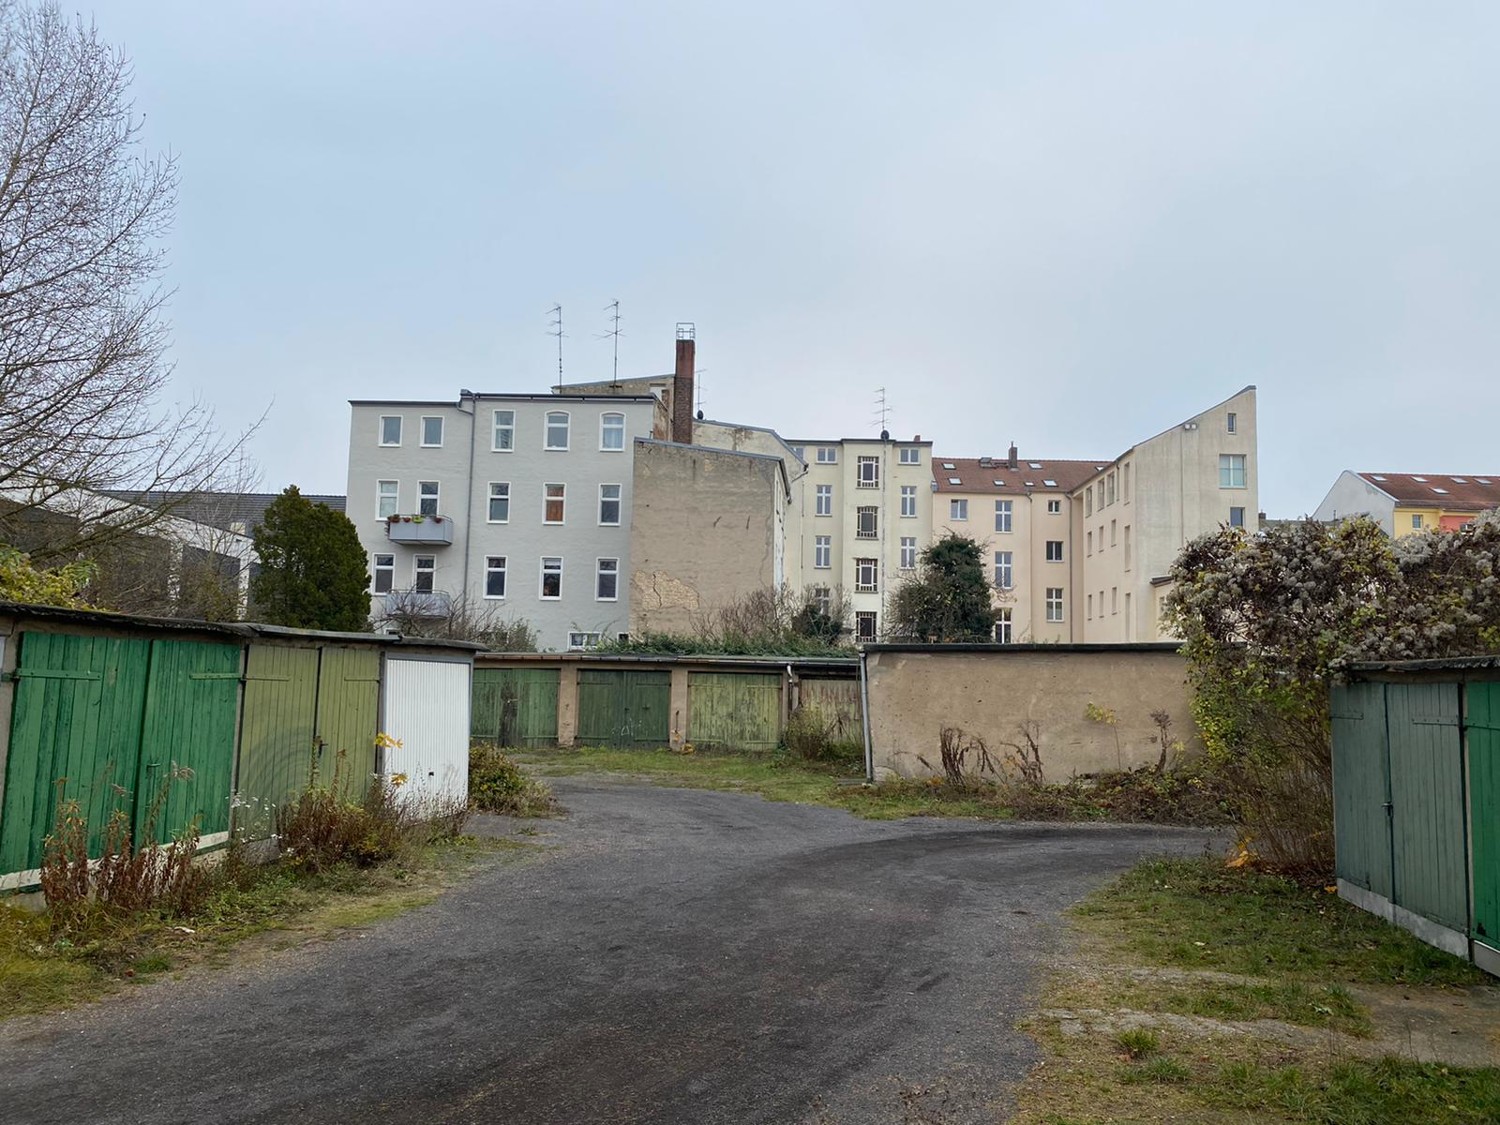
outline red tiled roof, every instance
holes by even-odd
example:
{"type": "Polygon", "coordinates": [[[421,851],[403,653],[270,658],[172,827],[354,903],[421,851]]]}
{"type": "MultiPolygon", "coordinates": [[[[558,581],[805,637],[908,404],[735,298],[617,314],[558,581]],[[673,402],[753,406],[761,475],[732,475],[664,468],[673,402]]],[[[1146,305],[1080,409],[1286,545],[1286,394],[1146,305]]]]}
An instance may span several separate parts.
{"type": "Polygon", "coordinates": [[[1461,475],[1388,473],[1361,473],[1357,474],[1366,482],[1394,498],[1397,503],[1447,509],[1481,511],[1500,507],[1500,474],[1461,475]]]}
{"type": "Polygon", "coordinates": [[[1010,468],[1005,458],[946,458],[933,454],[932,469],[938,492],[965,493],[1024,494],[1032,492],[1070,492],[1112,463],[1113,459],[1093,461],[1019,458],[1015,469],[1010,468]]]}

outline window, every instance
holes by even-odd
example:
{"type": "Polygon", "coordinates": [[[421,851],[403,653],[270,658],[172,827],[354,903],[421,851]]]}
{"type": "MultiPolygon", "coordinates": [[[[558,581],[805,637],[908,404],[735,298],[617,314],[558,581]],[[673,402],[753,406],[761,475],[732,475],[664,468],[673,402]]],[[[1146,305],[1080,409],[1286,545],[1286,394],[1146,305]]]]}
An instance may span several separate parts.
{"type": "Polygon", "coordinates": [[[400,446],[402,437],[402,416],[381,416],[380,421],[380,445],[385,446],[400,446]]]}
{"type": "Polygon", "coordinates": [[[1048,540],[1045,544],[1045,557],[1047,562],[1063,562],[1063,541],[1048,540]]]}
{"type": "Polygon", "coordinates": [[[950,499],[950,520],[957,521],[967,521],[967,499],[956,499],[950,499]]]}
{"type": "Polygon", "coordinates": [[[1111,597],[1111,614],[1118,614],[1118,587],[1111,587],[1110,591],[1111,597]]]}
{"type": "Polygon", "coordinates": [[[994,639],[996,643],[1005,644],[1012,643],[1012,611],[1009,607],[996,610],[994,629],[994,639]]]}
{"type": "Polygon", "coordinates": [[[563,559],[559,557],[541,557],[540,598],[544,600],[558,600],[561,596],[561,583],[563,572],[563,559]]]}
{"type": "Polygon", "coordinates": [[[422,429],[421,433],[422,439],[420,444],[424,447],[441,447],[443,443],[443,429],[444,419],[440,416],[423,416],[421,420],[422,429]]]}
{"type": "Polygon", "coordinates": [[[857,612],[856,617],[856,639],[865,642],[871,642],[876,639],[877,631],[877,615],[873,612],[857,612]]]}
{"type": "Polygon", "coordinates": [[[900,493],[900,514],[902,518],[915,518],[917,514],[917,491],[916,486],[901,486],[900,493]]]}
{"type": "Polygon", "coordinates": [[[1086,555],[1092,555],[1093,551],[1093,533],[1090,529],[1086,534],[1086,555]]]}
{"type": "Polygon", "coordinates": [[[374,562],[373,571],[373,589],[375,593],[382,594],[391,592],[394,585],[394,554],[377,554],[372,557],[374,562]]]}
{"type": "Polygon", "coordinates": [[[995,532],[1009,533],[1012,529],[1013,501],[1009,500],[996,500],[995,505],[995,532]]]}
{"type": "Polygon", "coordinates": [[[862,488],[879,488],[879,476],[880,458],[872,456],[862,456],[857,458],[857,487],[862,488]]]}
{"type": "Polygon", "coordinates": [[[815,499],[815,515],[821,517],[832,516],[832,485],[817,485],[815,499]]]}
{"type": "Polygon", "coordinates": [[[490,482],[489,486],[488,507],[488,523],[507,523],[509,519],[510,487],[509,482],[490,482]]]}
{"type": "Polygon", "coordinates": [[[1102,510],[1105,506],[1105,482],[1102,478],[1097,485],[1097,497],[1096,506],[1102,510]]]}
{"type": "Polygon", "coordinates": [[[898,460],[900,464],[909,465],[915,465],[920,464],[920,447],[901,447],[898,451],[898,460]]]}
{"type": "Polygon", "coordinates": [[[434,588],[435,566],[435,556],[427,556],[419,555],[414,557],[414,572],[413,591],[421,593],[432,593],[434,588]]]}
{"type": "Polygon", "coordinates": [[[1220,488],[1246,488],[1246,457],[1242,454],[1224,454],[1219,457],[1220,488]]]}
{"type": "Polygon", "coordinates": [[[833,464],[837,463],[837,447],[825,447],[821,446],[816,448],[816,462],[820,464],[833,464]]]}
{"type": "Polygon", "coordinates": [[[1232,527],[1244,527],[1245,521],[1245,509],[1241,506],[1231,506],[1229,513],[1229,525],[1232,527]]]}
{"type": "Polygon", "coordinates": [[[1127,504],[1130,500],[1131,488],[1130,489],[1131,471],[1131,464],[1125,464],[1122,469],[1122,482],[1123,499],[1127,504]]]}
{"type": "Polygon", "coordinates": [[[827,586],[818,586],[813,588],[813,602],[817,612],[825,615],[829,614],[832,606],[831,595],[831,588],[827,586]]]}
{"type": "Polygon", "coordinates": [[[1013,553],[1008,551],[994,553],[994,583],[997,588],[1004,589],[1010,589],[1013,585],[1013,553]]]}
{"type": "Polygon", "coordinates": [[[805,453],[805,447],[799,445],[795,446],[789,446],[799,461],[806,462],[805,453]]]}
{"type": "Polygon", "coordinates": [[[1128,571],[1132,568],[1132,546],[1131,525],[1125,525],[1124,530],[1124,569],[1128,571]]]}
{"type": "Polygon", "coordinates": [[[1414,514],[1411,518],[1411,527],[1416,530],[1420,530],[1423,525],[1423,518],[1421,514],[1414,514]]]}
{"type": "Polygon", "coordinates": [[[1107,491],[1107,505],[1113,505],[1116,501],[1116,474],[1112,472],[1106,477],[1107,491]]]}
{"type": "Polygon", "coordinates": [[[856,537],[863,539],[873,539],[878,538],[878,508],[874,506],[862,506],[857,508],[856,537]]]}
{"type": "Polygon", "coordinates": [[[1086,488],[1084,493],[1085,503],[1085,516],[1091,516],[1093,512],[1093,490],[1091,486],[1086,488]]]}
{"type": "Polygon", "coordinates": [[[911,570],[915,569],[917,557],[916,537],[900,537],[900,568],[904,570],[911,570]]]}
{"type": "MultiPolygon", "coordinates": [[[[602,634],[598,632],[570,631],[568,635],[568,651],[583,651],[597,649],[602,639],[602,634]]],[[[621,640],[625,639],[625,635],[621,634],[621,640]]]]}
{"type": "Polygon", "coordinates": [[[596,600],[603,601],[616,601],[618,594],[618,578],[619,564],[618,559],[608,558],[597,559],[596,580],[596,600]]]}
{"type": "Polygon", "coordinates": [[[855,558],[855,579],[857,592],[878,592],[878,560],[871,558],[855,558]]]}
{"type": "Polygon", "coordinates": [[[1047,587],[1045,593],[1045,613],[1046,621],[1052,623],[1060,623],[1064,621],[1063,602],[1063,588],[1047,587]]]}
{"type": "Polygon", "coordinates": [[[511,410],[498,410],[493,410],[493,428],[492,451],[501,452],[511,452],[514,448],[515,411],[511,410]]]}
{"type": "Polygon", "coordinates": [[[418,514],[425,516],[437,516],[439,511],[439,482],[433,481],[421,481],[419,485],[419,505],[418,514]]]}
{"type": "Polygon", "coordinates": [[[621,504],[622,484],[600,484],[599,489],[599,514],[598,521],[601,526],[618,526],[621,522],[621,504]]]}
{"type": "Polygon", "coordinates": [[[386,518],[398,514],[399,482],[392,480],[382,480],[377,482],[378,498],[378,518],[386,518]]]}
{"type": "Polygon", "coordinates": [[[815,553],[814,566],[818,569],[831,569],[831,536],[815,536],[815,553]]]}
{"type": "Polygon", "coordinates": [[[1110,520],[1110,546],[1113,547],[1117,545],[1117,520],[1110,520]]]}
{"type": "Polygon", "coordinates": [[[544,524],[561,524],[565,522],[565,485],[561,483],[549,483],[544,485],[544,524]]]}
{"type": "Polygon", "coordinates": [[[1061,499],[1049,499],[1047,502],[1047,512],[1050,514],[1061,514],[1061,499]]]}
{"type": "Polygon", "coordinates": [[[1227,417],[1227,432],[1233,434],[1237,432],[1237,414],[1234,412],[1228,412],[1227,417]]]}
{"type": "Polygon", "coordinates": [[[505,556],[492,556],[486,558],[485,571],[485,598],[504,598],[506,593],[506,579],[507,561],[505,556]]]}
{"type": "Polygon", "coordinates": [[[601,431],[600,450],[605,451],[623,451],[625,444],[625,414],[612,412],[601,414],[601,431]]]}
{"type": "Polygon", "coordinates": [[[1086,620],[1092,620],[1093,616],[1093,595],[1091,593],[1086,596],[1086,620]]]}
{"type": "Polygon", "coordinates": [[[566,451],[569,447],[570,429],[570,415],[566,412],[557,411],[546,413],[545,418],[545,449],[566,451]]]}

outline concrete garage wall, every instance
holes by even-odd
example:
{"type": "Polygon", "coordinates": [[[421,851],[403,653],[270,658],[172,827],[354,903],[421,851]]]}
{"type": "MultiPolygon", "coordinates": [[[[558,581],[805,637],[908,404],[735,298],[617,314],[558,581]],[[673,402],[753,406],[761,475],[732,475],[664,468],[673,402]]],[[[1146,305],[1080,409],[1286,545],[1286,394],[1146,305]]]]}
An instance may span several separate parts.
{"type": "Polygon", "coordinates": [[[1172,739],[1183,741],[1189,753],[1201,752],[1202,745],[1190,714],[1185,662],[1172,644],[1042,645],[925,646],[873,645],[866,648],[872,765],[915,778],[940,773],[940,731],[950,725],[982,739],[998,761],[1008,750],[1007,743],[1025,742],[1020,732],[1027,723],[1037,739],[1046,781],[1064,781],[1070,776],[1155,763],[1160,752],[1159,731],[1150,714],[1160,709],[1172,716],[1172,739]],[[1114,724],[1090,717],[1089,704],[1114,714],[1114,724]]]}

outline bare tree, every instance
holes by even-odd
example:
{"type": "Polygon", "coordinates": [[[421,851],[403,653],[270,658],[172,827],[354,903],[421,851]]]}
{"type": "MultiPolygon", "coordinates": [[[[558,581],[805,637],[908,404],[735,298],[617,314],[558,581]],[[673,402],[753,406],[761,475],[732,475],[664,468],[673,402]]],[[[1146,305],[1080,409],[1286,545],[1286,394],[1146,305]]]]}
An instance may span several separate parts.
{"type": "Polygon", "coordinates": [[[171,514],[170,509],[99,495],[102,489],[187,492],[211,490],[241,452],[247,436],[223,438],[204,404],[164,407],[160,401],[170,374],[160,278],[175,201],[177,171],[173,157],[142,154],[141,123],[128,97],[133,72],[123,54],[101,42],[93,25],[66,18],[51,2],[36,7],[0,0],[0,539],[21,544],[42,560],[141,532],[171,514]]]}
{"type": "Polygon", "coordinates": [[[437,603],[430,594],[410,592],[388,597],[381,627],[407,637],[434,638],[469,641],[486,645],[491,651],[510,652],[538,652],[538,634],[528,620],[502,612],[498,607],[459,594],[437,603]]]}

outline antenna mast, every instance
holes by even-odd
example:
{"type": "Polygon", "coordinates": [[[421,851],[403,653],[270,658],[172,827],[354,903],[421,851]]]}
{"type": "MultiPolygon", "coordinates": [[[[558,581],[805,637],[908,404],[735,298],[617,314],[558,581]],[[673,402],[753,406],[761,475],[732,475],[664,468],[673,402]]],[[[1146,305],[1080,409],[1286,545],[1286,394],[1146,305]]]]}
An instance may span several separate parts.
{"type": "Polygon", "coordinates": [[[605,307],[605,311],[612,313],[608,319],[612,322],[612,329],[604,335],[613,339],[613,355],[612,382],[618,382],[618,343],[621,332],[619,326],[621,317],[619,312],[620,302],[616,298],[611,304],[605,307]]]}
{"type": "Polygon", "coordinates": [[[547,311],[553,318],[549,323],[549,335],[557,337],[559,385],[564,384],[563,367],[563,343],[564,335],[563,330],[562,307],[559,302],[547,311]]]}
{"type": "Polygon", "coordinates": [[[888,421],[890,412],[885,386],[876,389],[876,409],[874,417],[880,423],[880,431],[883,433],[888,431],[888,421]]]}

